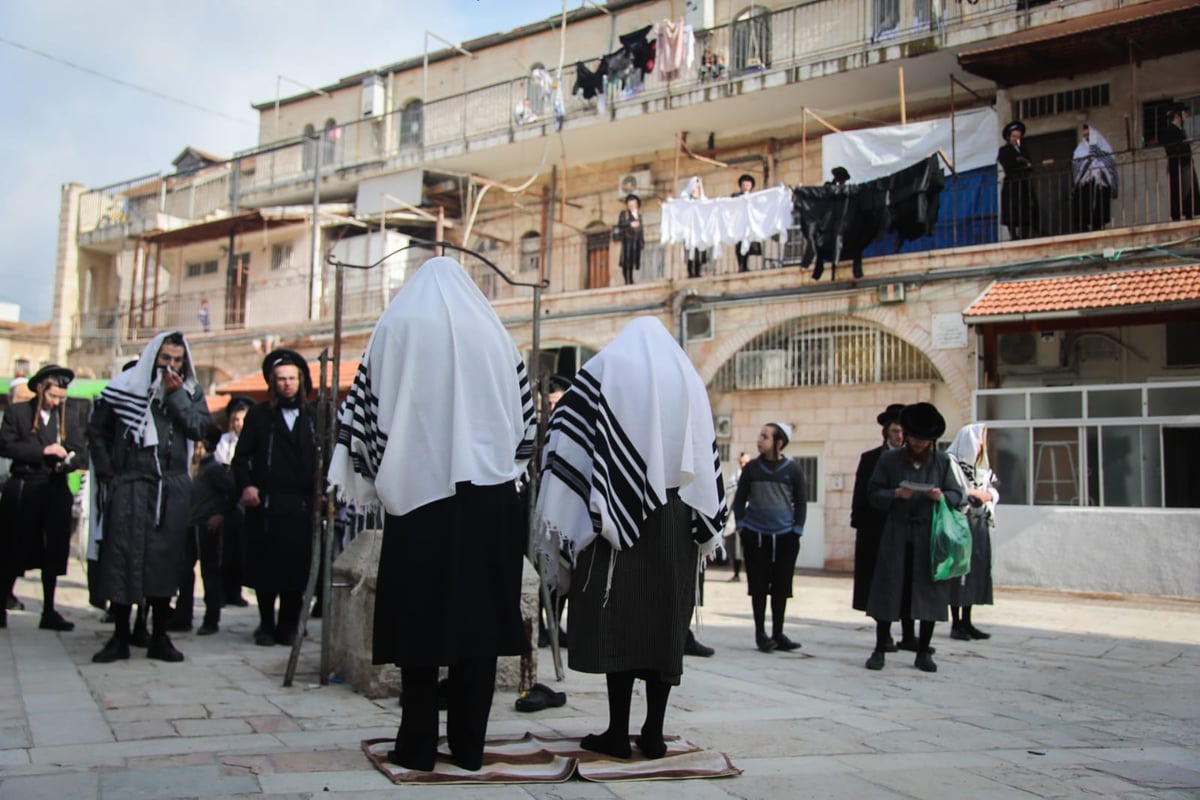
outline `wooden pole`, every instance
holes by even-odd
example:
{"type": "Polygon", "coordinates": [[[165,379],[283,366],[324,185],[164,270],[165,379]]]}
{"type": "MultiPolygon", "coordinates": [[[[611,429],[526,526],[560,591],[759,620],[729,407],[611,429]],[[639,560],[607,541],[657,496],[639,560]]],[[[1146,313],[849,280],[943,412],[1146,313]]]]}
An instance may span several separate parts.
{"type": "Polygon", "coordinates": [[[901,119],[901,126],[906,125],[906,102],[905,93],[904,70],[902,66],[898,68],[899,84],[899,92],[901,119]]]}
{"type": "Polygon", "coordinates": [[[802,107],[802,120],[801,143],[802,147],[801,154],[801,166],[800,185],[807,185],[806,179],[807,163],[807,125],[808,111],[806,107],[802,107]]]}

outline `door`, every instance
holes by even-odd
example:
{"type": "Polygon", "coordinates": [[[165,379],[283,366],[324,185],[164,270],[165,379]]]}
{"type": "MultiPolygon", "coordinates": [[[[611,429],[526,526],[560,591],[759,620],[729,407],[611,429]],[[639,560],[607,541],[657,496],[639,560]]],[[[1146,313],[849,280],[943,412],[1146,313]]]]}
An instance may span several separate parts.
{"type": "Polygon", "coordinates": [[[250,253],[240,253],[235,256],[230,265],[227,275],[227,283],[225,301],[225,325],[226,329],[244,328],[245,324],[250,253]]]}
{"type": "Polygon", "coordinates": [[[823,498],[824,486],[821,464],[824,443],[791,443],[788,448],[791,452],[791,457],[800,467],[804,475],[807,495],[806,519],[797,566],[814,569],[824,569],[825,547],[824,537],[825,519],[823,498]]]}
{"type": "Polygon", "coordinates": [[[1029,137],[1024,140],[1035,162],[1034,177],[1034,187],[1040,210],[1041,234],[1049,236],[1071,233],[1072,171],[1072,159],[1078,136],[1073,129],[1029,137]]]}
{"type": "Polygon", "coordinates": [[[591,289],[608,287],[610,280],[610,263],[609,250],[611,241],[609,232],[606,226],[602,232],[588,233],[586,243],[586,288],[591,289]]]}

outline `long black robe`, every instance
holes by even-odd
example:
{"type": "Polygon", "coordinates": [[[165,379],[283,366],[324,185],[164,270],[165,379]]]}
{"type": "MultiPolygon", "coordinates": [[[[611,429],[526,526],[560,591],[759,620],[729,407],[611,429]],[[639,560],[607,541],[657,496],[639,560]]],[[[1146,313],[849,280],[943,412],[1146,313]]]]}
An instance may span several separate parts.
{"type": "Polygon", "coordinates": [[[893,498],[893,493],[902,481],[936,485],[942,489],[947,505],[956,508],[963,503],[966,489],[957,470],[951,468],[949,455],[935,449],[930,460],[918,467],[912,464],[907,450],[902,448],[884,453],[879,458],[869,482],[869,498],[873,507],[887,512],[888,517],[884,527],[867,608],[868,614],[879,620],[894,621],[903,618],[926,621],[945,621],[948,617],[948,581],[933,582],[930,558],[930,539],[933,502],[923,495],[916,494],[910,499],[893,498]],[[906,572],[911,568],[911,585],[905,598],[906,572]]]}
{"type": "Polygon", "coordinates": [[[626,283],[632,283],[632,271],[640,268],[640,262],[644,246],[644,216],[639,212],[637,219],[639,224],[635,227],[631,225],[633,218],[628,210],[622,210],[619,215],[617,227],[615,233],[621,244],[620,263],[626,283]]]}
{"type": "Polygon", "coordinates": [[[97,403],[87,430],[95,478],[104,483],[104,523],[100,552],[100,593],[106,600],[121,604],[139,603],[145,598],[168,598],[177,591],[190,506],[191,487],[188,440],[199,440],[212,421],[200,390],[191,395],[183,388],[167,395],[162,404],[150,404],[159,442],[154,448],[135,445],[126,426],[108,403],[97,403]]]}
{"type": "Polygon", "coordinates": [[[42,453],[46,446],[58,442],[68,451],[76,453],[71,464],[77,468],[87,467],[86,431],[88,402],[69,398],[52,411],[48,423],[32,431],[37,398],[11,406],[5,410],[0,427],[0,457],[12,459],[9,478],[0,497],[0,571],[15,576],[29,569],[41,569],[48,575],[65,575],[67,570],[73,499],[67,481],[68,472],[55,470],[56,459],[49,459],[42,453]],[[59,442],[60,415],[65,415],[65,440],[59,442]]]}
{"type": "Polygon", "coordinates": [[[246,585],[264,592],[303,592],[306,587],[312,556],[312,517],[315,498],[316,422],[311,406],[302,406],[290,431],[281,410],[267,401],[248,410],[231,465],[239,494],[248,486],[258,487],[261,505],[245,510],[246,585]]]}
{"type": "Polygon", "coordinates": [[[861,453],[853,489],[850,525],[856,532],[855,540],[854,573],[852,607],[857,610],[866,611],[883,529],[887,519],[887,513],[871,506],[869,495],[869,482],[875,466],[886,447],[881,446],[861,453]]]}
{"type": "Polygon", "coordinates": [[[1172,220],[1194,217],[1200,190],[1192,164],[1191,146],[1184,131],[1174,124],[1168,124],[1160,131],[1159,139],[1168,157],[1168,172],[1170,199],[1170,215],[1172,220]]]}
{"type": "Polygon", "coordinates": [[[997,160],[1004,171],[1004,178],[1001,190],[1001,204],[1000,215],[1002,224],[1008,226],[1013,238],[1027,238],[1040,232],[1040,212],[1033,181],[1034,164],[1033,157],[1025,145],[1018,149],[1011,144],[1006,144],[998,150],[997,160]]]}

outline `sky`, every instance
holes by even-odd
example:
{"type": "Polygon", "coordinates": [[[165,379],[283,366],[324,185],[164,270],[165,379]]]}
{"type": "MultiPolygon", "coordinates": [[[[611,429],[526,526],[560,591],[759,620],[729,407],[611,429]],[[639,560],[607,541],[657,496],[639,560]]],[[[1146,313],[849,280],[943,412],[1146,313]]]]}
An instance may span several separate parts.
{"type": "MultiPolygon", "coordinates": [[[[284,97],[363,71],[423,54],[426,31],[456,43],[561,14],[564,0],[351,0],[345,4],[320,0],[210,0],[203,2],[48,0],[0,0],[0,106],[6,121],[0,135],[0,237],[10,254],[0,261],[0,301],[20,304],[22,322],[45,321],[51,313],[62,185],[73,182],[96,188],[173,168],[170,162],[188,145],[223,157],[256,144],[257,117],[250,104],[274,100],[279,75],[284,97]]],[[[580,7],[581,0],[566,0],[570,11],[580,7]]],[[[431,50],[443,46],[430,36],[431,50]]]]}

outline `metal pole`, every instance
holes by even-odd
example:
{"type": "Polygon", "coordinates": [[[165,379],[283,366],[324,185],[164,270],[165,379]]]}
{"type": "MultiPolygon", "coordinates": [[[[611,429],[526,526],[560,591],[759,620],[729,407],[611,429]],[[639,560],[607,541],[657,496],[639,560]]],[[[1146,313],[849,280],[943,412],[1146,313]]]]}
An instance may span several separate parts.
{"type": "Polygon", "coordinates": [[[316,312],[318,307],[315,296],[317,281],[317,270],[321,264],[320,257],[319,224],[321,150],[319,137],[315,132],[312,138],[315,153],[313,175],[313,187],[311,241],[311,261],[309,293],[310,308],[309,313],[310,319],[314,319],[318,316],[316,312]]]}
{"type": "MultiPolygon", "coordinates": [[[[950,75],[950,111],[951,133],[951,158],[957,170],[956,141],[955,94],[955,84],[953,75],[950,75]]],[[[958,201],[961,188],[956,183],[956,190],[955,195],[952,199],[953,204],[952,211],[952,247],[957,247],[958,201]]]]}
{"type": "MultiPolygon", "coordinates": [[[[322,683],[327,682],[331,671],[332,629],[332,582],[334,497],[330,493],[326,499],[325,516],[324,547],[322,551],[322,612],[321,673],[322,683]]],[[[336,415],[340,399],[340,373],[342,334],[342,314],[344,283],[344,269],[339,264],[335,269],[335,304],[334,351],[332,367],[332,390],[323,413],[327,423],[322,439],[327,447],[325,453],[331,455],[336,439],[336,415]]]]}

